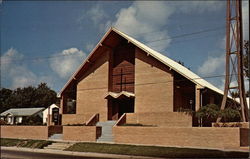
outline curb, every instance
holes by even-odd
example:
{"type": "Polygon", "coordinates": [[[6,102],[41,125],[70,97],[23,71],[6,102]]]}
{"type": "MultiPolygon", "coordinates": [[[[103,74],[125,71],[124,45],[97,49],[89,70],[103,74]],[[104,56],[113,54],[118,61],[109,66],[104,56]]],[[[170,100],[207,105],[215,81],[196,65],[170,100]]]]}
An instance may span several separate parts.
{"type": "Polygon", "coordinates": [[[77,156],[86,157],[91,157],[104,158],[121,159],[128,159],[126,158],[135,159],[163,159],[161,158],[150,157],[140,156],[123,155],[115,154],[98,153],[92,152],[78,152],[70,151],[56,150],[34,149],[30,148],[12,147],[2,147],[1,145],[1,150],[6,150],[17,151],[26,152],[43,153],[50,154],[67,155],[77,156]]]}

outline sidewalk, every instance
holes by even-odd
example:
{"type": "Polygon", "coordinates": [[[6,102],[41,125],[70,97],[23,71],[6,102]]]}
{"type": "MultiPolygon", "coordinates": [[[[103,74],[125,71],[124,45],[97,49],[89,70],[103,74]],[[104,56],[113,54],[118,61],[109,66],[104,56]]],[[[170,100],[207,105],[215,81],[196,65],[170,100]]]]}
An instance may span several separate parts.
{"type": "Polygon", "coordinates": [[[142,156],[135,156],[127,155],[109,154],[102,153],[86,152],[78,152],[68,151],[56,150],[38,149],[25,148],[19,147],[1,147],[1,150],[21,151],[26,152],[32,152],[45,153],[50,154],[67,155],[75,156],[88,157],[104,158],[119,159],[153,159],[163,159],[161,158],[148,157],[142,156]]]}

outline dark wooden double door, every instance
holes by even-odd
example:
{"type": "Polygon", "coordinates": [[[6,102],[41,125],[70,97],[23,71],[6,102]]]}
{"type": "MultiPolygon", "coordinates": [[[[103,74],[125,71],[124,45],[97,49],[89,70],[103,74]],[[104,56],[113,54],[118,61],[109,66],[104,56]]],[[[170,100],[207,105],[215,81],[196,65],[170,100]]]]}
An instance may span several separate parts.
{"type": "Polygon", "coordinates": [[[125,99],[109,99],[108,102],[108,120],[117,120],[125,113],[130,113],[134,112],[134,98],[127,98],[125,99]]]}

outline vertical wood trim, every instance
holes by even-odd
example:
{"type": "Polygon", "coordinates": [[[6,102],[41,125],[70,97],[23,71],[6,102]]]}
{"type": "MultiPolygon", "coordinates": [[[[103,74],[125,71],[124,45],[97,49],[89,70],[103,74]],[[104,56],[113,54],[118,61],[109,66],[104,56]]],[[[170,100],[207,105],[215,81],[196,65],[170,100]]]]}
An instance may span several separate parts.
{"type": "Polygon", "coordinates": [[[195,111],[198,111],[200,109],[201,105],[201,98],[200,94],[201,92],[198,86],[196,84],[195,89],[195,111]]]}
{"type": "Polygon", "coordinates": [[[60,106],[59,113],[62,114],[63,114],[63,102],[64,96],[62,94],[60,102],[60,106]]]}
{"type": "Polygon", "coordinates": [[[112,91],[113,89],[112,84],[113,86],[113,51],[114,53],[113,49],[111,49],[107,52],[109,52],[109,72],[108,87],[108,91],[112,91]]]}

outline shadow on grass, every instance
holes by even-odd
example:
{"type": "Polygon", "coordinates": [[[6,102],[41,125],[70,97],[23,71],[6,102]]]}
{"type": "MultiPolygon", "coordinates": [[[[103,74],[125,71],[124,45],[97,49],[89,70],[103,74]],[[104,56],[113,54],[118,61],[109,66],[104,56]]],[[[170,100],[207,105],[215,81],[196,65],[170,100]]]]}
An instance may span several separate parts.
{"type": "Polygon", "coordinates": [[[51,142],[53,141],[39,140],[33,140],[17,139],[11,139],[1,138],[0,141],[0,146],[8,146],[6,147],[15,146],[20,147],[33,148],[37,148],[41,149],[46,146],[53,143],[51,142]]]}
{"type": "Polygon", "coordinates": [[[143,156],[159,157],[176,158],[198,158],[202,157],[209,158],[248,158],[249,154],[247,152],[243,152],[231,151],[231,152],[216,150],[206,150],[202,149],[184,148],[165,147],[155,146],[140,146],[132,145],[112,144],[90,143],[77,143],[72,146],[66,149],[68,151],[89,152],[107,153],[114,154],[130,155],[143,156]]]}

